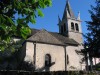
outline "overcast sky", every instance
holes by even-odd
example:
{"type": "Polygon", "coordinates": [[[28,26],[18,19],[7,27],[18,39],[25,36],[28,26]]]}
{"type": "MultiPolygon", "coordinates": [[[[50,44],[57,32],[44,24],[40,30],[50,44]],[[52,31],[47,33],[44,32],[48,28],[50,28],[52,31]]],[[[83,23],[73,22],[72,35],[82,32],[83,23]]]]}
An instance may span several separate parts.
{"type": "MultiPolygon", "coordinates": [[[[58,21],[58,14],[62,20],[62,17],[64,10],[66,2],[66,0],[52,0],[52,7],[50,7],[43,9],[44,17],[43,18],[39,17],[37,17],[36,22],[37,20],[36,24],[32,25],[34,24],[29,23],[29,25],[31,28],[42,29],[46,29],[47,31],[58,32],[58,25],[57,27],[58,21]]],[[[76,17],[77,17],[79,10],[81,14],[82,26],[82,28],[84,35],[87,31],[86,25],[85,21],[91,20],[90,17],[90,15],[88,11],[90,8],[91,3],[93,5],[95,0],[69,0],[71,7],[76,17]]]]}

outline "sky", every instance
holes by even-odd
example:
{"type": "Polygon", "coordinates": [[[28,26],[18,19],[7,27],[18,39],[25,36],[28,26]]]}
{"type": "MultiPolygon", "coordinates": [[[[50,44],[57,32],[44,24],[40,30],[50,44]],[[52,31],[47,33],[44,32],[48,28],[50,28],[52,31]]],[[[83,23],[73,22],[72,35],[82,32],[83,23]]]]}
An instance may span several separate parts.
{"type": "MultiPolygon", "coordinates": [[[[58,25],[58,14],[62,20],[62,18],[66,2],[66,0],[52,0],[52,6],[50,7],[48,7],[42,10],[44,14],[44,17],[37,17],[36,20],[36,24],[33,24],[29,23],[29,25],[31,28],[40,29],[46,29],[47,31],[58,32],[59,31],[58,28],[59,30],[57,23],[58,25]]],[[[82,23],[82,30],[84,35],[87,31],[87,29],[86,25],[87,25],[85,21],[90,21],[91,20],[90,15],[88,11],[90,8],[91,10],[90,5],[94,5],[94,0],[69,0],[71,7],[76,17],[77,17],[79,11],[80,11],[82,23]]]]}

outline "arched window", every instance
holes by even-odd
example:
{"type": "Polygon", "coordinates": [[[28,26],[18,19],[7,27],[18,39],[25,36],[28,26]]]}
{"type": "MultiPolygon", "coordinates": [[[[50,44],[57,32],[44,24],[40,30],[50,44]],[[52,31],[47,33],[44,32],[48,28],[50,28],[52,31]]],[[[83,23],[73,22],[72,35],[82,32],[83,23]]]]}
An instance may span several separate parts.
{"type": "Polygon", "coordinates": [[[75,23],[76,31],[79,31],[79,28],[77,23],[75,23]]]}
{"type": "Polygon", "coordinates": [[[64,32],[66,32],[66,24],[64,22],[64,32]]]}
{"type": "Polygon", "coordinates": [[[74,30],[74,24],[75,23],[71,22],[71,29],[74,30]]]}
{"type": "Polygon", "coordinates": [[[45,57],[45,65],[46,67],[50,67],[51,65],[51,58],[50,54],[46,54],[45,57]]]}

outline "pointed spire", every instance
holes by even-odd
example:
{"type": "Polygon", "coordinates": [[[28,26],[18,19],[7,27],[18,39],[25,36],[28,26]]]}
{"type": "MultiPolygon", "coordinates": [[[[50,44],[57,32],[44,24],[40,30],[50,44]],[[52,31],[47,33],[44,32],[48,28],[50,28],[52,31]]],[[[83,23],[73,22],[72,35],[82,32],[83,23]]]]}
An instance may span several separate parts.
{"type": "Polygon", "coordinates": [[[67,9],[71,17],[71,18],[75,18],[74,14],[70,5],[69,1],[67,0],[67,6],[66,4],[67,8],[67,9]]]}
{"type": "Polygon", "coordinates": [[[58,14],[58,25],[62,24],[61,23],[61,20],[58,14]]]}
{"type": "Polygon", "coordinates": [[[63,17],[63,18],[67,17],[65,18],[75,18],[74,14],[71,8],[69,1],[67,0],[66,3],[66,4],[63,17]]]}
{"type": "Polygon", "coordinates": [[[61,20],[58,14],[58,22],[61,22],[61,20]]]}
{"type": "Polygon", "coordinates": [[[68,9],[67,11],[67,18],[70,18],[70,14],[68,13],[68,9]]]}
{"type": "Polygon", "coordinates": [[[80,20],[80,12],[79,10],[77,20],[80,20]]]}

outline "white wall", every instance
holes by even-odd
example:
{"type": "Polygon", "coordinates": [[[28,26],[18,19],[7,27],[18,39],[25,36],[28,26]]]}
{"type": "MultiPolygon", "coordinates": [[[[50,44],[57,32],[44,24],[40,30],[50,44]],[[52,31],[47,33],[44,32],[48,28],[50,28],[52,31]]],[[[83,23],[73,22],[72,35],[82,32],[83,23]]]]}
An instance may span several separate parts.
{"type": "MultiPolygon", "coordinates": [[[[62,46],[51,45],[47,44],[43,44],[37,43],[36,46],[36,66],[37,68],[35,69],[40,69],[44,67],[45,63],[45,56],[46,54],[50,54],[51,56],[51,62],[55,62],[55,64],[54,65],[50,67],[50,71],[64,71],[65,69],[65,60],[64,47],[62,46]]],[[[45,71],[45,70],[44,69],[44,71],[45,71]]]]}
{"type": "MultiPolygon", "coordinates": [[[[41,71],[45,71],[45,56],[46,54],[50,54],[51,56],[51,62],[55,62],[55,64],[50,67],[50,71],[65,71],[65,53],[64,48],[63,46],[52,45],[48,44],[36,43],[36,63],[35,64],[37,72],[38,70],[41,71]]],[[[78,47],[76,46],[67,46],[66,49],[66,53],[67,51],[66,55],[67,53],[69,57],[69,63],[66,67],[68,67],[66,69],[69,70],[81,70],[82,68],[82,64],[80,63],[81,61],[81,57],[77,54],[75,50],[78,50],[78,47]],[[75,69],[73,69],[74,66],[75,69]]],[[[24,60],[26,61],[33,62],[34,62],[34,44],[31,42],[27,42],[26,45],[26,56],[24,60]]],[[[67,60],[66,61],[67,63],[67,60]]]]}
{"type": "MultiPolygon", "coordinates": [[[[99,64],[100,62],[100,58],[93,58],[92,61],[93,61],[93,65],[99,64]]],[[[90,61],[88,56],[88,65],[90,65],[90,61]]]]}
{"type": "Polygon", "coordinates": [[[82,69],[82,65],[80,63],[81,59],[79,55],[77,54],[75,50],[78,50],[78,47],[76,46],[67,46],[66,48],[68,56],[69,56],[69,64],[67,66],[67,70],[81,70],[82,69]]]}
{"type": "Polygon", "coordinates": [[[74,24],[75,32],[77,32],[76,29],[75,24],[76,22],[78,24],[79,28],[79,32],[82,33],[81,22],[79,21],[74,20],[70,19],[68,19],[68,26],[69,30],[67,31],[72,31],[71,28],[71,22],[73,22],[74,24]]]}
{"type": "Polygon", "coordinates": [[[34,52],[34,46],[33,42],[26,42],[26,55],[24,59],[26,61],[30,63],[33,62],[34,52]]]}
{"type": "Polygon", "coordinates": [[[93,65],[100,63],[100,58],[93,58],[93,65]]]}
{"type": "Polygon", "coordinates": [[[68,19],[68,30],[69,38],[71,38],[75,40],[76,41],[81,44],[82,43],[83,43],[82,33],[81,22],[70,19],[68,19]],[[79,28],[79,32],[77,31],[76,30],[75,24],[76,22],[78,24],[79,28]],[[74,32],[71,28],[71,22],[73,22],[74,24],[74,32]]]}

